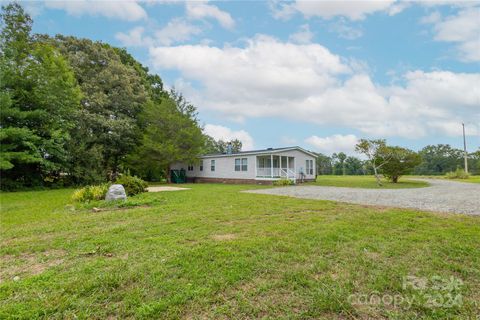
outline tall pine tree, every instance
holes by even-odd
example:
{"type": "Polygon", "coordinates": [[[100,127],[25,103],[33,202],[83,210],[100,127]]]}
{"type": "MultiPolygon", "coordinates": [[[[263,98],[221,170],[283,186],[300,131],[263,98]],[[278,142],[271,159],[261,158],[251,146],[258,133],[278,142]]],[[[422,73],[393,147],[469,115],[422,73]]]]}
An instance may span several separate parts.
{"type": "Polygon", "coordinates": [[[36,42],[32,39],[31,32],[32,20],[19,4],[13,3],[2,8],[1,18],[2,26],[0,37],[0,132],[1,154],[0,168],[2,179],[2,189],[13,189],[17,187],[28,187],[42,185],[59,179],[67,164],[68,156],[65,147],[70,138],[68,132],[73,125],[73,115],[78,107],[81,94],[72,71],[63,57],[50,45],[36,42]]]}

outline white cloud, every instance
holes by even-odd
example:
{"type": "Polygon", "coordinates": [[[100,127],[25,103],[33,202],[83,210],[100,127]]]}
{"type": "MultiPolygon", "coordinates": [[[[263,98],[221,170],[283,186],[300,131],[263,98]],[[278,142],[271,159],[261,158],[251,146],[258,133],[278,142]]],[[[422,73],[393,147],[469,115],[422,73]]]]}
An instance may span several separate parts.
{"type": "Polygon", "coordinates": [[[347,18],[351,20],[363,20],[369,14],[384,11],[391,15],[401,12],[406,6],[395,2],[395,0],[358,1],[320,1],[298,0],[292,3],[274,3],[270,6],[273,16],[278,19],[287,19],[297,12],[301,13],[308,18],[316,16],[326,19],[330,19],[339,16],[347,18]]]}
{"type": "MultiPolygon", "coordinates": [[[[21,4],[25,10],[30,16],[34,18],[38,16],[43,13],[44,7],[43,3],[31,1],[26,1],[21,4]]],[[[0,0],[0,4],[2,4],[2,1],[4,0],[0,0]]]]}
{"type": "Polygon", "coordinates": [[[290,41],[301,44],[305,44],[310,43],[314,35],[313,32],[311,32],[308,24],[305,24],[301,26],[299,31],[298,32],[293,34],[289,36],[290,41]]]}
{"type": "Polygon", "coordinates": [[[363,34],[362,30],[349,26],[343,18],[340,18],[338,21],[331,23],[329,27],[329,31],[337,33],[340,37],[346,39],[351,40],[356,39],[362,36],[363,34]]]}
{"type": "Polygon", "coordinates": [[[172,43],[184,41],[188,40],[194,35],[200,34],[202,31],[199,27],[195,26],[180,18],[177,18],[172,20],[164,27],[156,31],[155,32],[155,37],[159,44],[164,45],[171,45],[172,43]]]}
{"type": "Polygon", "coordinates": [[[229,13],[221,10],[217,7],[206,3],[201,1],[190,1],[186,3],[186,12],[188,17],[192,19],[198,19],[200,20],[208,18],[212,18],[218,21],[221,26],[227,29],[231,29],[235,26],[235,22],[229,13]]]}
{"type": "Polygon", "coordinates": [[[49,8],[65,10],[69,14],[75,16],[89,15],[98,16],[103,16],[109,18],[114,18],[129,21],[135,21],[147,18],[147,14],[140,4],[133,0],[115,1],[78,0],[73,1],[46,1],[45,6],[49,8]]]}
{"type": "Polygon", "coordinates": [[[154,44],[154,40],[150,37],[144,37],[143,35],[144,31],[144,27],[136,27],[132,29],[127,33],[118,32],[115,36],[115,38],[121,42],[124,46],[132,47],[133,46],[149,46],[154,44]]]}
{"type": "Polygon", "coordinates": [[[423,17],[420,19],[420,23],[425,24],[431,24],[440,22],[442,17],[440,13],[441,12],[435,11],[428,15],[423,17]]]}
{"type": "Polygon", "coordinates": [[[325,137],[319,137],[314,135],[306,139],[305,142],[309,144],[317,151],[325,154],[330,155],[335,152],[343,152],[349,155],[355,154],[355,146],[359,139],[355,135],[351,134],[345,135],[336,134],[331,136],[325,137]]]}
{"type": "Polygon", "coordinates": [[[412,5],[413,1],[407,1],[403,0],[405,1],[397,1],[389,6],[388,10],[388,14],[391,16],[395,15],[401,12],[412,5]]]}
{"type": "Polygon", "coordinates": [[[192,36],[200,34],[203,31],[198,27],[181,18],[174,18],[163,27],[154,31],[152,36],[144,36],[145,28],[141,27],[136,27],[132,29],[127,33],[120,32],[115,35],[115,38],[121,42],[125,46],[143,46],[148,47],[156,45],[164,45],[168,46],[177,43],[189,40],[192,36]]]}
{"type": "Polygon", "coordinates": [[[204,133],[212,137],[216,140],[231,141],[229,140],[237,139],[242,142],[242,150],[253,150],[254,146],[253,138],[251,136],[247,131],[243,130],[234,131],[227,127],[219,125],[207,124],[204,129],[204,133]]]}
{"type": "Polygon", "coordinates": [[[480,111],[478,107],[480,99],[480,73],[455,73],[447,71],[426,72],[419,70],[405,73],[401,78],[402,85],[383,87],[374,83],[366,72],[356,66],[357,62],[349,62],[318,44],[297,44],[281,42],[271,37],[258,36],[247,41],[244,47],[227,46],[223,48],[204,45],[189,45],[170,47],[158,47],[150,49],[150,57],[155,68],[180,70],[183,81],[200,84],[195,86],[196,103],[206,109],[213,110],[226,118],[239,120],[255,117],[277,117],[322,125],[350,127],[361,132],[365,135],[382,137],[393,136],[416,138],[431,134],[451,135],[453,131],[447,129],[446,123],[459,123],[463,121],[480,122],[480,111]]]}
{"type": "Polygon", "coordinates": [[[480,7],[469,7],[460,10],[457,14],[445,17],[441,17],[439,13],[435,12],[423,18],[420,22],[433,24],[434,38],[436,41],[451,42],[456,43],[459,54],[459,58],[464,61],[471,62],[476,62],[480,61],[480,7]]]}

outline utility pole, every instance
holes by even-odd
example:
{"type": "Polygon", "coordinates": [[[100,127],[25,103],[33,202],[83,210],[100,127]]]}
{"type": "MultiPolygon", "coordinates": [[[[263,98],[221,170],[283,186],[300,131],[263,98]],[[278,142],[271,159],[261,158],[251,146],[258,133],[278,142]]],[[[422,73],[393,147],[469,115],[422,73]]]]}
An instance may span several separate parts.
{"type": "Polygon", "coordinates": [[[466,147],[465,129],[464,123],[462,123],[463,133],[464,151],[464,168],[466,173],[468,173],[468,162],[467,157],[468,155],[466,147]]]}

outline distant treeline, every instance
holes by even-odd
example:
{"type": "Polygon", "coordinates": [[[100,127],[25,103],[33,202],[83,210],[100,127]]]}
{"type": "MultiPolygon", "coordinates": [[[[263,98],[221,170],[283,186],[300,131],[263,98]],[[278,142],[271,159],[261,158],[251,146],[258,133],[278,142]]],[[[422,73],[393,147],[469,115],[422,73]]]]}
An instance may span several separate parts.
{"type": "MultiPolygon", "coordinates": [[[[412,170],[412,174],[421,175],[443,175],[449,172],[454,171],[458,168],[464,168],[464,151],[456,149],[447,144],[440,144],[438,145],[428,145],[418,152],[421,158],[421,163],[412,170]]],[[[317,171],[319,175],[370,175],[374,173],[368,162],[353,156],[347,156],[344,152],[335,153],[330,156],[319,154],[317,158],[317,171]]],[[[468,155],[468,165],[470,173],[476,175],[480,174],[480,150],[468,155]]]]}

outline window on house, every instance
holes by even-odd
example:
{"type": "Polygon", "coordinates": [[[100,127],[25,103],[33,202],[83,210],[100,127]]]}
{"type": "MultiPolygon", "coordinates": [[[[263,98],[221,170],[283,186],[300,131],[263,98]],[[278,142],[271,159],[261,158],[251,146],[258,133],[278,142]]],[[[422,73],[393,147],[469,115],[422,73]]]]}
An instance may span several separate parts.
{"type": "Polygon", "coordinates": [[[193,165],[188,165],[188,169],[187,167],[188,171],[193,171],[194,169],[193,165]]]}
{"type": "Polygon", "coordinates": [[[235,171],[247,171],[248,169],[248,164],[247,166],[248,160],[247,158],[236,158],[235,161],[235,171]]]}
{"type": "Polygon", "coordinates": [[[248,167],[247,162],[248,162],[247,158],[242,158],[241,165],[242,163],[241,170],[243,171],[247,171],[248,167]]]}
{"type": "Polygon", "coordinates": [[[215,171],[215,160],[211,160],[211,171],[215,171]]]}
{"type": "Polygon", "coordinates": [[[203,171],[203,161],[200,161],[199,170],[202,171],[203,171]]]}
{"type": "Polygon", "coordinates": [[[306,174],[311,175],[313,175],[313,160],[306,160],[306,174]]]}

